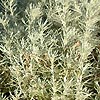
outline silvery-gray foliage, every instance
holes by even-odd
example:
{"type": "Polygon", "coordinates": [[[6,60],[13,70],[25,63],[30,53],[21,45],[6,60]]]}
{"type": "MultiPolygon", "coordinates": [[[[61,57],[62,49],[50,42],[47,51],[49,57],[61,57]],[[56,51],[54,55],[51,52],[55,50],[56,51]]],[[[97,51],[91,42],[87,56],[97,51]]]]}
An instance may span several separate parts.
{"type": "Polygon", "coordinates": [[[99,25],[100,21],[100,4],[99,0],[1,0],[2,2],[1,4],[4,9],[3,13],[1,13],[0,18],[0,23],[1,27],[0,28],[1,32],[0,45],[0,97],[3,100],[45,100],[99,100],[100,96],[100,63],[100,50],[98,33],[100,29],[99,25]]]}

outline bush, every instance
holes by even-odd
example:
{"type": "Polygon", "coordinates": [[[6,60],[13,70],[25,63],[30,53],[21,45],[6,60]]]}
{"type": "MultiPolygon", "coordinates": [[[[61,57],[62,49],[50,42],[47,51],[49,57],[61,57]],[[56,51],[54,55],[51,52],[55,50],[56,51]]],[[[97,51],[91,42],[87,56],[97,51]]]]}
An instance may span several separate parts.
{"type": "Polygon", "coordinates": [[[100,55],[99,38],[98,34],[100,27],[99,28],[100,18],[100,4],[99,0],[39,0],[35,1],[29,0],[22,1],[22,5],[23,4],[27,5],[24,8],[18,0],[2,0],[1,4],[4,9],[0,14],[1,34],[0,48],[1,52],[0,61],[0,94],[2,100],[61,100],[99,100],[100,96],[100,55]]]}

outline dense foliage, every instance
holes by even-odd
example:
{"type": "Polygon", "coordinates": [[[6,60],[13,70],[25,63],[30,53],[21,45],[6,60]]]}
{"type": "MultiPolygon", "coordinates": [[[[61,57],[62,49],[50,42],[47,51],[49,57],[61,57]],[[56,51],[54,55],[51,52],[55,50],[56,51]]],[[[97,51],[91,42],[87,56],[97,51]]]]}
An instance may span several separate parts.
{"type": "Polygon", "coordinates": [[[100,27],[100,0],[1,0],[0,7],[0,66],[0,100],[100,100],[100,43],[99,39],[100,27]]]}

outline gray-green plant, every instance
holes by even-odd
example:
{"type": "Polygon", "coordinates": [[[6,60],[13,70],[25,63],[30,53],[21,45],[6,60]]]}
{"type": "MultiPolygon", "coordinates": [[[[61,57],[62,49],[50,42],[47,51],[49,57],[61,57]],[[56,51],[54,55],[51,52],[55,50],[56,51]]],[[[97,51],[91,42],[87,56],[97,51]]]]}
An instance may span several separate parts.
{"type": "Polygon", "coordinates": [[[99,37],[96,37],[97,33],[100,28],[98,24],[100,21],[100,4],[99,0],[38,0],[35,4],[32,2],[28,3],[25,10],[22,11],[24,16],[20,16],[18,11],[17,6],[16,0],[2,0],[2,5],[6,11],[0,14],[0,21],[5,31],[1,32],[2,34],[2,38],[0,42],[0,49],[3,55],[0,60],[0,83],[1,87],[0,88],[0,100],[60,100],[100,100],[100,61],[99,52],[100,54],[99,45],[99,37]],[[9,96],[3,95],[9,91],[9,96]],[[95,57],[95,53],[96,54],[97,60],[95,57]]]}

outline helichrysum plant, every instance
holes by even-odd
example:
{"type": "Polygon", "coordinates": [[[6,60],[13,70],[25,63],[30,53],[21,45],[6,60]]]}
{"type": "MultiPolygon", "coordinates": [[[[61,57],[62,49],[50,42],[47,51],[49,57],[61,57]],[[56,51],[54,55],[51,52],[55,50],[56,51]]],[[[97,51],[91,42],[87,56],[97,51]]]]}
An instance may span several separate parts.
{"type": "Polygon", "coordinates": [[[99,27],[100,21],[100,0],[1,0],[1,5],[0,5],[3,10],[0,14],[0,56],[0,99],[3,100],[100,100],[100,51],[99,36],[100,25],[99,27]],[[24,7],[21,5],[25,4],[24,7]]]}

